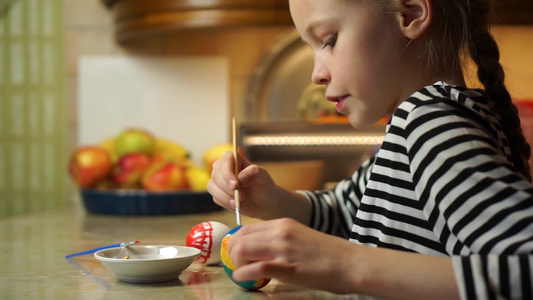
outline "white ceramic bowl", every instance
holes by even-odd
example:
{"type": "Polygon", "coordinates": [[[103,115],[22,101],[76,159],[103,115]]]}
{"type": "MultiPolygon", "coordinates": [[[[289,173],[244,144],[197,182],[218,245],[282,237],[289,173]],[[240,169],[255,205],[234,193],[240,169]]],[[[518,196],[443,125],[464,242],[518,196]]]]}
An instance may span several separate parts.
{"type": "Polygon", "coordinates": [[[201,252],[198,248],[182,246],[160,245],[132,245],[124,248],[117,247],[98,251],[94,254],[95,258],[102,262],[103,265],[117,276],[119,280],[126,282],[139,283],[148,283],[168,281],[177,279],[185,269],[187,269],[201,252]]]}

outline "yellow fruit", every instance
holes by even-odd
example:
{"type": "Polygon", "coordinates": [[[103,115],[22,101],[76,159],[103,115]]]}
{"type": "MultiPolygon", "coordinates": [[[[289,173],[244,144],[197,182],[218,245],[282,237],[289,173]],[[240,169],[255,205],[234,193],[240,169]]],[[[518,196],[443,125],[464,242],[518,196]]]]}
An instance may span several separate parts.
{"type": "Polygon", "coordinates": [[[186,175],[189,182],[190,188],[194,191],[205,191],[207,187],[207,184],[210,179],[210,175],[208,171],[204,168],[202,168],[197,166],[193,166],[186,169],[186,175]]]}
{"type": "Polygon", "coordinates": [[[166,139],[158,138],[156,139],[156,143],[155,152],[158,153],[168,153],[170,154],[177,159],[185,159],[189,158],[190,154],[188,149],[178,143],[171,141],[170,141],[166,139]]]}
{"type": "MultiPolygon", "coordinates": [[[[204,153],[203,157],[204,163],[210,174],[212,170],[213,163],[221,158],[225,152],[229,151],[233,152],[233,145],[230,143],[225,143],[221,144],[218,144],[211,147],[204,153]]],[[[239,147],[238,152],[242,155],[243,153],[239,147]]]]}
{"type": "Polygon", "coordinates": [[[109,138],[100,143],[99,146],[103,148],[108,151],[109,155],[110,153],[111,160],[113,164],[117,162],[118,160],[118,156],[115,150],[115,139],[113,138],[109,138]]]}

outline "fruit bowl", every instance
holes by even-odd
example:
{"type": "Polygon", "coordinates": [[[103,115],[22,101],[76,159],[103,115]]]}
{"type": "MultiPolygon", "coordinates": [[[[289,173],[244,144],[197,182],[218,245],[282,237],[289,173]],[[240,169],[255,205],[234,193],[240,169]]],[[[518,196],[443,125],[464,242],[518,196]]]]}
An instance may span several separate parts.
{"type": "Polygon", "coordinates": [[[84,206],[88,213],[94,214],[113,215],[177,215],[201,213],[222,210],[223,208],[214,203],[211,195],[206,192],[183,191],[175,192],[150,192],[143,190],[112,190],[80,189],[81,196],[84,206]]]}

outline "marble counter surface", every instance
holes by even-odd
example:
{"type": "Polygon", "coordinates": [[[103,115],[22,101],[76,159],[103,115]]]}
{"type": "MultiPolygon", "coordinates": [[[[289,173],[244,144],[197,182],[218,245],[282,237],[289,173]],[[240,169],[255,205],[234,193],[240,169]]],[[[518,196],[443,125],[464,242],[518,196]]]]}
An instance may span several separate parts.
{"type": "MultiPolygon", "coordinates": [[[[144,216],[140,217],[120,216],[88,215],[78,209],[62,209],[0,219],[0,299],[198,299],[203,300],[236,299],[248,300],[265,299],[374,299],[356,295],[342,296],[319,291],[308,290],[280,283],[274,280],[259,292],[244,291],[229,280],[221,266],[212,266],[204,267],[196,262],[182,273],[178,280],[154,284],[134,284],[121,282],[97,260],[91,255],[74,257],[70,260],[64,259],[65,255],[125,241],[138,240],[145,244],[161,244],[184,245],[187,234],[192,227],[204,221],[219,221],[232,227],[235,221],[233,212],[225,211],[193,215],[171,216],[144,216]]],[[[256,221],[244,217],[243,224],[256,221]]]]}

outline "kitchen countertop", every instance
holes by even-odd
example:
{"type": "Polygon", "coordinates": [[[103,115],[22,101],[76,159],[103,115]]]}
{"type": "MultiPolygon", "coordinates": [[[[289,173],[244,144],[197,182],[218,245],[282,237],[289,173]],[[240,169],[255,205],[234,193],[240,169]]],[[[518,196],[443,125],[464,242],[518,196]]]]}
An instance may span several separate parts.
{"type": "MultiPolygon", "coordinates": [[[[191,228],[204,221],[218,221],[232,227],[235,221],[233,212],[225,211],[191,215],[159,216],[111,216],[86,214],[82,208],[73,208],[47,211],[0,219],[0,299],[194,299],[207,300],[234,299],[245,300],[268,299],[376,299],[370,297],[355,295],[336,295],[321,291],[309,290],[280,283],[274,280],[258,292],[244,291],[229,280],[221,266],[204,266],[194,262],[177,280],[154,284],[134,284],[121,282],[98,261],[94,258],[92,254],[65,259],[65,255],[125,241],[138,240],[143,244],[160,244],[185,245],[186,236],[191,228]]],[[[242,224],[256,221],[244,217],[242,224]]]]}

